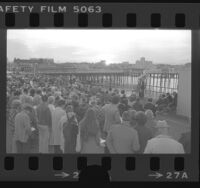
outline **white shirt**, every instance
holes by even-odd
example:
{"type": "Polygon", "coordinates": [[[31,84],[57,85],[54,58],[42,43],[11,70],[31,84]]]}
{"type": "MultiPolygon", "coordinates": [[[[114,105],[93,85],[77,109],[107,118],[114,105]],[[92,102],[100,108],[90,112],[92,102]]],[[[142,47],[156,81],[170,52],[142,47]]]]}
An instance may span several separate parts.
{"type": "Polygon", "coordinates": [[[159,135],[154,138],[149,140],[148,141],[146,147],[144,151],[144,153],[149,154],[181,154],[185,153],[183,147],[183,145],[175,140],[169,136],[165,135],[159,135]]]}

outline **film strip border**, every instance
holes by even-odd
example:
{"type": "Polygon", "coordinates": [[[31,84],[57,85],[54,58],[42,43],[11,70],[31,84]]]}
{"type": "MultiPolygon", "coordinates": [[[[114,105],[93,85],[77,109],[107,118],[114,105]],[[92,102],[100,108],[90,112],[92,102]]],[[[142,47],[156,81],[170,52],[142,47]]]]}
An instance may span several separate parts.
{"type": "MultiPolygon", "coordinates": [[[[194,150],[198,147],[199,143],[195,141],[195,137],[192,137],[192,144],[193,150],[192,154],[184,155],[157,155],[153,156],[145,155],[88,155],[84,156],[74,155],[24,155],[12,155],[0,154],[0,180],[19,180],[23,181],[34,180],[42,180],[46,181],[63,180],[70,181],[77,180],[77,173],[85,169],[87,165],[99,165],[109,172],[113,181],[198,181],[198,152],[194,157],[194,150]]],[[[0,29],[28,28],[55,28],[83,28],[87,29],[94,28],[110,29],[115,28],[123,28],[138,29],[142,28],[151,29],[155,28],[170,29],[200,29],[200,4],[148,4],[110,4],[89,4],[81,3],[75,4],[71,3],[67,4],[42,4],[32,3],[35,7],[34,13],[0,13],[0,29]],[[62,13],[43,13],[39,12],[40,5],[53,6],[65,5],[69,10],[73,10],[74,6],[84,7],[95,6],[101,6],[102,12],[97,14],[95,13],[76,13],[72,12],[62,13]]],[[[16,5],[14,4],[4,4],[2,5],[16,5]]]]}
{"type": "MultiPolygon", "coordinates": [[[[179,28],[183,28],[187,27],[186,16],[184,13],[176,13],[174,17],[174,24],[171,26],[174,27],[179,28]]],[[[160,13],[152,13],[150,16],[150,27],[155,28],[159,28],[163,26],[163,22],[162,17],[160,13]]],[[[54,13],[52,26],[55,27],[62,27],[66,26],[64,20],[65,18],[64,13],[54,13]]],[[[77,26],[82,28],[90,26],[89,25],[89,17],[88,13],[79,13],[78,16],[77,26]]],[[[128,27],[133,28],[138,26],[137,23],[137,14],[133,13],[128,13],[125,20],[126,24],[125,26],[128,27]]],[[[40,18],[41,18],[39,13],[30,13],[29,18],[28,26],[31,27],[40,27],[40,18]]],[[[5,16],[5,26],[9,28],[11,28],[17,26],[16,23],[16,17],[14,13],[6,13],[5,16]]],[[[102,16],[102,21],[101,23],[104,28],[112,27],[113,25],[113,17],[111,13],[104,13],[102,16]]],[[[199,28],[200,26],[200,20],[199,22],[199,28]]]]}
{"type": "MultiPolygon", "coordinates": [[[[174,24],[173,26],[177,28],[183,28],[187,27],[186,16],[184,13],[176,13],[175,16],[174,20],[174,24]]],[[[155,28],[159,28],[163,26],[162,17],[160,13],[153,13],[149,16],[151,17],[150,22],[150,27],[155,28]]],[[[66,26],[64,21],[64,17],[65,18],[63,13],[56,13],[54,14],[53,23],[52,27],[62,27],[66,26]]],[[[79,13],[78,16],[78,24],[77,26],[82,28],[87,27],[89,26],[89,22],[88,24],[89,18],[88,13],[79,13]]],[[[38,13],[30,13],[29,18],[29,27],[40,27],[40,14],[38,13]]],[[[113,17],[111,13],[104,13],[102,16],[102,27],[106,28],[114,26],[113,25],[113,17]]],[[[137,14],[133,13],[128,13],[126,16],[126,27],[137,27],[137,14]]],[[[6,13],[5,16],[5,26],[9,28],[12,27],[16,26],[16,18],[14,13],[6,13]]],[[[200,26],[200,20],[199,22],[199,28],[200,26]]]]}
{"type": "Polygon", "coordinates": [[[76,181],[78,180],[78,175],[83,171],[89,166],[94,167],[99,166],[103,170],[107,171],[113,181],[192,181],[191,174],[188,170],[191,164],[190,164],[189,160],[185,160],[185,156],[164,156],[160,157],[159,155],[151,156],[138,156],[134,157],[133,155],[123,156],[115,156],[117,155],[110,156],[106,155],[102,156],[96,155],[81,156],[75,155],[76,156],[70,155],[54,155],[56,156],[49,155],[47,156],[43,155],[39,156],[35,155],[25,155],[23,156],[17,155],[13,156],[7,156],[3,158],[1,157],[0,169],[1,173],[0,176],[0,180],[22,180],[20,181],[32,180],[55,181],[55,180],[76,181]],[[21,161],[23,157],[23,162],[21,161]]]}
{"type": "MultiPolygon", "coordinates": [[[[124,3],[116,4],[106,4],[82,3],[76,4],[68,3],[70,4],[63,3],[57,4],[45,4],[47,8],[48,12],[41,12],[41,8],[39,3],[34,3],[30,4],[35,7],[32,13],[25,12],[11,13],[0,12],[2,15],[0,19],[0,27],[5,28],[43,28],[47,27],[60,28],[66,27],[67,28],[122,28],[161,28],[168,29],[166,28],[189,29],[198,29],[200,26],[200,4],[149,4],[146,6],[143,4],[122,4],[124,3]],[[65,13],[61,13],[62,10],[65,13]]],[[[27,4],[21,3],[22,5],[27,6],[27,4]]],[[[12,6],[15,4],[10,4],[8,5],[12,6]]],[[[5,2],[3,5],[5,6],[5,2]]]]}

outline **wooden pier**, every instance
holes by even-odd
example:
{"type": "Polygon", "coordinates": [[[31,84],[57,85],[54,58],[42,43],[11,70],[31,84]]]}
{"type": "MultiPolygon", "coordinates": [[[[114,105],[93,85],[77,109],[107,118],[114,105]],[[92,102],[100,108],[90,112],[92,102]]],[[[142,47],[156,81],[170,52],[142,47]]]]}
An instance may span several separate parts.
{"type": "MultiPolygon", "coordinates": [[[[82,71],[48,71],[38,72],[39,74],[54,75],[58,75],[67,76],[70,81],[74,76],[80,80],[81,82],[93,85],[99,86],[103,86],[107,88],[122,88],[128,90],[136,90],[138,82],[139,77],[144,73],[141,71],[136,72],[136,71],[113,70],[89,70],[85,71],[86,70],[82,71]]],[[[146,96],[150,96],[154,98],[156,98],[162,93],[167,93],[167,92],[171,93],[178,90],[178,84],[179,74],[177,73],[148,73],[147,75],[145,92],[146,96]]]]}

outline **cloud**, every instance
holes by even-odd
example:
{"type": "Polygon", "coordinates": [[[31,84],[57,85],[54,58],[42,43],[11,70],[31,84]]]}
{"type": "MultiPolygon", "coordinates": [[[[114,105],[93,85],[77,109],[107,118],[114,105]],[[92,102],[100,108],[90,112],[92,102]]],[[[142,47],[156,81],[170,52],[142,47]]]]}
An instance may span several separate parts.
{"type": "Polygon", "coordinates": [[[109,63],[114,63],[124,61],[134,62],[141,57],[146,57],[146,59],[151,60],[155,63],[168,62],[166,63],[172,64],[176,62],[180,63],[184,63],[191,59],[191,31],[165,30],[8,30],[8,58],[18,57],[23,58],[30,58],[34,57],[47,58],[53,58],[57,61],[63,62],[70,61],[80,62],[84,61],[95,62],[93,61],[105,60],[109,63]]]}
{"type": "Polygon", "coordinates": [[[7,55],[9,59],[9,60],[13,60],[15,57],[18,58],[30,58],[30,51],[28,47],[29,46],[27,46],[22,42],[18,40],[12,39],[13,40],[9,39],[8,38],[7,45],[7,55]]]}

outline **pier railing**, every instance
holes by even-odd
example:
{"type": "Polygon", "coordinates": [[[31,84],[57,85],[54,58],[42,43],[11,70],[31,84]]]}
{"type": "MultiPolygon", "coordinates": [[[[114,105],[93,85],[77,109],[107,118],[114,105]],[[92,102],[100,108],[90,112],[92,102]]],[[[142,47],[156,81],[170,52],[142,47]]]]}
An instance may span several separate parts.
{"type": "MultiPolygon", "coordinates": [[[[52,72],[40,72],[40,74],[55,75],[61,75],[69,77],[69,80],[73,75],[76,76],[80,81],[94,85],[103,86],[107,88],[122,88],[128,90],[136,90],[138,82],[138,78],[140,77],[142,73],[140,72],[130,72],[126,71],[126,72],[122,71],[106,70],[108,71],[102,70],[98,70],[100,71],[87,71],[65,72],[67,71],[59,72],[56,71],[52,72]]],[[[146,96],[154,98],[156,98],[162,93],[171,93],[175,91],[177,92],[178,90],[178,84],[179,74],[177,73],[148,73],[146,81],[146,87],[145,92],[146,96]]]]}
{"type": "Polygon", "coordinates": [[[156,98],[162,93],[171,93],[175,91],[176,93],[178,90],[178,84],[179,74],[177,73],[152,73],[148,74],[147,80],[145,93],[147,96],[151,96],[152,98],[156,98]]]}

